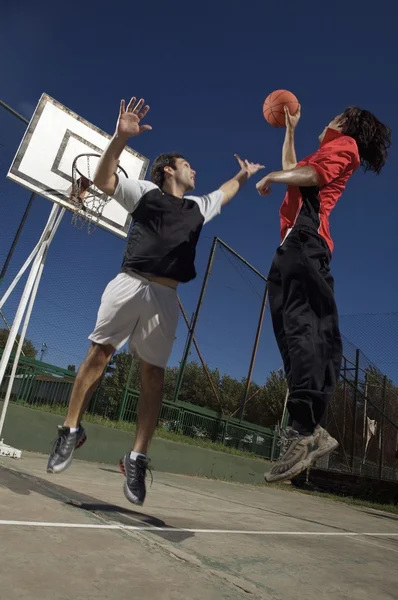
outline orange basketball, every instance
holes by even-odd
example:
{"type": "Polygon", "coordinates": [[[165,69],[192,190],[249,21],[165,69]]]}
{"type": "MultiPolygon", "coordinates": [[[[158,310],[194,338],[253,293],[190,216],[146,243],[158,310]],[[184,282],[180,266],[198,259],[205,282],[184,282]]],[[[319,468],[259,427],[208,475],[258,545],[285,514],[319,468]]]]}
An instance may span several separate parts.
{"type": "Polygon", "coordinates": [[[264,102],[263,109],[263,113],[264,117],[269,124],[275,127],[285,127],[285,118],[284,107],[287,106],[291,115],[295,114],[298,110],[299,104],[297,97],[289,91],[285,90],[277,90],[268,95],[264,102]]]}

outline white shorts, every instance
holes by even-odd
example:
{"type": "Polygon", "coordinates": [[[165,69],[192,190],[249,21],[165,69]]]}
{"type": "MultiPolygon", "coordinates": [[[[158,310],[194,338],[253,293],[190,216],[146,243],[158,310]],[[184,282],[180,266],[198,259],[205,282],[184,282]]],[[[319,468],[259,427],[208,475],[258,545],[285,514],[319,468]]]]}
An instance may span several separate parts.
{"type": "Polygon", "coordinates": [[[150,281],[139,275],[132,275],[125,273],[121,273],[108,284],[102,296],[95,329],[89,337],[90,341],[103,345],[109,344],[118,350],[128,341],[130,352],[149,364],[160,367],[165,368],[172,350],[177,327],[179,311],[177,293],[175,289],[150,281]]]}

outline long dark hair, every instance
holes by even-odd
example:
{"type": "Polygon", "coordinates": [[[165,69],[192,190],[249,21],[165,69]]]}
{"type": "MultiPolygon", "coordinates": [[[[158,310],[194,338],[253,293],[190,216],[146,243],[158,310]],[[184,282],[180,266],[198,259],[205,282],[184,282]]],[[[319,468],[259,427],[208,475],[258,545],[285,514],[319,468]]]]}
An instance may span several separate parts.
{"type": "Polygon", "coordinates": [[[384,166],[388,156],[388,150],[391,145],[391,130],[377,119],[371,112],[361,109],[356,106],[351,106],[346,109],[342,115],[341,122],[343,133],[355,139],[357,143],[362,167],[367,171],[372,171],[379,174],[384,166]]]}

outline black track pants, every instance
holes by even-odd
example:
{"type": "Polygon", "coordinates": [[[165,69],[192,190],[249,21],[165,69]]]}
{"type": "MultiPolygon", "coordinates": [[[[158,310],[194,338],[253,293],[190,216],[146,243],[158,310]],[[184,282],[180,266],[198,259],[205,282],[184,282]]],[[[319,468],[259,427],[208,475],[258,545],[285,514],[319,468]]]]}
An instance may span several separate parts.
{"type": "Polygon", "coordinates": [[[342,344],[339,330],[337,310],[334,297],[334,283],[329,267],[331,257],[329,249],[323,239],[313,230],[302,228],[294,228],[276,252],[268,277],[269,300],[275,336],[282,356],[289,389],[289,396],[287,405],[291,422],[295,421],[303,432],[311,432],[320,421],[328,402],[336,389],[342,358],[342,344]]]}

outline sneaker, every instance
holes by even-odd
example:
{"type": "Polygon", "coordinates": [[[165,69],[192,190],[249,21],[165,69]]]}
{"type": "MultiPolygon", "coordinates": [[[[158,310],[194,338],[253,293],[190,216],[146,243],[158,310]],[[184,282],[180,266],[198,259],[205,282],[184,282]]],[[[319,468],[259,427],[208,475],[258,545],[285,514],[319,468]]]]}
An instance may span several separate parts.
{"type": "Polygon", "coordinates": [[[292,429],[287,430],[286,434],[282,439],[282,451],[280,456],[273,467],[264,475],[266,482],[273,482],[287,480],[294,478],[307,469],[317,460],[331,452],[338,446],[338,442],[321,427],[317,426],[312,435],[301,435],[296,431],[292,429]]]}
{"type": "Polygon", "coordinates": [[[330,453],[336,449],[339,445],[338,441],[329,434],[325,429],[319,425],[315,428],[315,432],[318,432],[320,435],[320,442],[319,447],[315,454],[315,458],[313,462],[314,462],[330,453]]]}
{"type": "Polygon", "coordinates": [[[49,473],[60,473],[68,468],[72,460],[74,450],[80,448],[85,442],[87,438],[85,431],[81,425],[76,432],[71,433],[69,427],[62,426],[58,426],[58,437],[54,444],[53,449],[48,460],[47,471],[49,473]]]}
{"type": "Polygon", "coordinates": [[[124,489],[124,495],[130,502],[137,505],[141,505],[144,503],[146,495],[146,485],[145,481],[147,468],[151,472],[149,468],[149,459],[144,456],[139,456],[135,459],[130,458],[130,454],[128,453],[120,461],[119,465],[120,469],[125,476],[124,489]]]}

